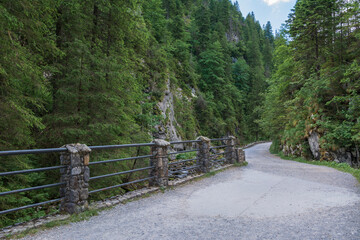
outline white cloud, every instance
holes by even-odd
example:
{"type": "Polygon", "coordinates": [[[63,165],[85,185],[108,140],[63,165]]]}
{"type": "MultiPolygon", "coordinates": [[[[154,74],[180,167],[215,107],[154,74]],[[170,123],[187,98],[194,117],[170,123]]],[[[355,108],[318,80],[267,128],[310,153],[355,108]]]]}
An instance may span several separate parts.
{"type": "Polygon", "coordinates": [[[264,2],[270,6],[281,2],[290,2],[290,0],[263,0],[264,2]]]}

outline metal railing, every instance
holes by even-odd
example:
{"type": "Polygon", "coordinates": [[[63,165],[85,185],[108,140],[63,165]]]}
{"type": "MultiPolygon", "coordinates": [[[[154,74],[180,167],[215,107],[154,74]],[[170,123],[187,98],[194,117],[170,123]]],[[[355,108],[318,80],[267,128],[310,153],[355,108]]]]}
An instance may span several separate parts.
{"type": "MultiPolygon", "coordinates": [[[[42,149],[22,150],[0,151],[0,156],[13,156],[18,155],[48,153],[63,152],[68,150],[65,148],[50,148],[48,149],[42,149]]],[[[0,177],[17,175],[21,174],[25,174],[37,172],[41,172],[55,170],[65,168],[65,166],[53,166],[51,167],[38,168],[34,169],[20,170],[8,172],[1,172],[0,177]]],[[[30,187],[21,189],[17,189],[3,192],[0,193],[0,196],[4,196],[12,194],[37,190],[42,189],[63,186],[64,182],[59,183],[49,184],[40,186],[30,187]]],[[[41,202],[27,205],[15,208],[0,211],[0,215],[1,215],[13,212],[30,208],[35,207],[46,205],[52,203],[58,202],[62,200],[62,198],[59,198],[41,202]]]]}
{"type": "Polygon", "coordinates": [[[216,153],[209,154],[211,155],[210,156],[210,164],[211,168],[215,168],[218,165],[224,165],[226,162],[225,154],[230,153],[224,149],[230,146],[227,145],[223,142],[230,139],[228,138],[219,138],[217,139],[210,139],[211,142],[220,142],[222,145],[210,147],[210,150],[216,153]],[[214,151],[221,151],[217,153],[214,151]]]}
{"type": "MultiPolygon", "coordinates": [[[[197,157],[193,156],[190,157],[193,157],[188,159],[178,158],[181,154],[190,153],[196,153],[200,150],[198,149],[192,149],[188,150],[183,150],[179,151],[171,152],[168,153],[168,157],[170,157],[169,166],[169,177],[172,178],[181,178],[185,177],[198,170],[199,166],[197,164],[197,157]],[[174,156],[175,154],[175,160],[172,160],[171,157],[174,156]]],[[[170,142],[171,147],[172,146],[180,144],[190,145],[201,142],[200,140],[191,140],[189,141],[184,141],[170,142]]],[[[192,148],[192,146],[189,147],[192,148]]]]}
{"type": "MultiPolygon", "coordinates": [[[[46,149],[38,149],[22,150],[0,151],[0,157],[3,156],[28,155],[32,154],[55,153],[59,153],[66,152],[68,148],[50,148],[46,149]]],[[[53,166],[49,167],[21,170],[6,172],[0,172],[0,178],[6,176],[48,171],[62,169],[66,168],[68,166],[53,166]]],[[[12,190],[3,192],[0,192],[0,197],[12,194],[37,190],[56,187],[59,187],[65,184],[63,181],[59,183],[49,184],[44,185],[12,190]]],[[[0,215],[35,207],[46,205],[53,203],[59,202],[64,198],[59,198],[41,202],[27,205],[15,208],[0,211],[0,215]]],[[[153,143],[141,143],[139,144],[108,145],[100,146],[88,146],[92,150],[117,149],[135,147],[153,146],[153,143]]],[[[126,158],[106,160],[102,161],[90,162],[89,165],[103,164],[116,162],[123,161],[149,158],[153,155],[146,155],[140,156],[126,158]]],[[[94,190],[88,192],[91,194],[101,191],[103,191],[114,188],[142,182],[150,180],[152,178],[145,178],[133,181],[116,185],[94,190]]],[[[91,177],[90,180],[94,180],[107,177],[141,171],[151,169],[151,167],[145,167],[147,168],[134,169],[126,171],[109,174],[104,175],[100,176],[91,177]]]]}
{"type": "MultiPolygon", "coordinates": [[[[180,141],[170,142],[170,148],[174,148],[177,145],[183,144],[181,151],[171,151],[167,153],[169,172],[169,177],[171,178],[182,177],[199,171],[198,159],[197,155],[199,150],[197,147],[201,140],[192,140],[188,141],[180,141]]],[[[134,163],[133,168],[122,171],[109,173],[101,175],[89,177],[89,183],[97,180],[115,176],[136,173],[143,173],[147,171],[147,177],[143,177],[139,179],[130,180],[130,176],[127,183],[125,182],[88,191],[89,195],[100,192],[133,184],[136,184],[152,180],[154,176],[149,175],[150,170],[154,169],[154,166],[149,166],[136,168],[134,163]]],[[[0,151],[0,156],[8,156],[53,153],[64,153],[68,152],[68,148],[50,148],[46,149],[17,150],[7,151],[0,151]]],[[[216,151],[210,155],[210,161],[213,165],[216,163],[224,163],[226,151],[216,152],[230,146],[224,145],[224,141],[230,138],[218,138],[216,139],[211,139],[210,142],[217,142],[221,141],[221,145],[210,147],[211,151],[216,151]],[[218,158],[221,154],[224,158],[218,158]]],[[[43,172],[57,170],[61,170],[69,166],[52,166],[41,168],[21,170],[0,173],[0,181],[2,177],[4,177],[37,172],[43,172]]],[[[6,191],[4,192],[0,192],[0,197],[7,196],[7,195],[63,186],[66,182],[62,182],[58,183],[55,183],[6,191]]],[[[132,157],[113,159],[98,161],[90,161],[88,165],[90,169],[96,165],[105,164],[135,160],[151,159],[155,155],[141,155],[132,157]]],[[[138,144],[109,145],[99,146],[88,146],[92,150],[97,150],[120,149],[136,147],[154,147],[156,143],[142,143],[138,144]]],[[[62,196],[51,200],[40,202],[5,210],[0,210],[0,215],[1,215],[29,208],[37,207],[54,203],[58,203],[64,199],[62,196]]]]}

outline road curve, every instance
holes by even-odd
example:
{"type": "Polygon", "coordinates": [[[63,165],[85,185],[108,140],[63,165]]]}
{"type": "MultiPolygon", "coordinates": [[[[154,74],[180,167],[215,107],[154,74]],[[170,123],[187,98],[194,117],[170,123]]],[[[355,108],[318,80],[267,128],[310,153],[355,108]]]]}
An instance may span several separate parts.
{"type": "Polygon", "coordinates": [[[331,168],[316,166],[284,160],[272,155],[268,151],[270,144],[266,143],[257,145],[246,150],[246,156],[249,163],[247,167],[229,169],[214,176],[136,201],[125,204],[103,212],[87,221],[67,225],[48,230],[33,236],[29,236],[24,239],[132,239],[167,239],[171,240],[184,239],[244,239],[248,240],[255,239],[327,239],[360,240],[360,186],[354,177],[349,174],[340,172],[331,168]]]}

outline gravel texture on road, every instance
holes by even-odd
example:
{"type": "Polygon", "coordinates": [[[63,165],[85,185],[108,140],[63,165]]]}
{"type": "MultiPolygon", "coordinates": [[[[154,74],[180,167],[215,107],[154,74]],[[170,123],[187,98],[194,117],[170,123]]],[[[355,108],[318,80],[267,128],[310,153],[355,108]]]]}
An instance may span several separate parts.
{"type": "Polygon", "coordinates": [[[231,168],[212,177],[189,183],[146,198],[120,205],[105,211],[87,221],[75,223],[51,229],[23,239],[74,239],[78,240],[93,239],[167,239],[171,240],[210,239],[274,239],[278,240],[285,239],[327,239],[360,240],[360,186],[354,177],[349,174],[340,172],[331,168],[283,160],[267,152],[271,143],[263,143],[245,150],[248,166],[240,168],[231,168]]]}

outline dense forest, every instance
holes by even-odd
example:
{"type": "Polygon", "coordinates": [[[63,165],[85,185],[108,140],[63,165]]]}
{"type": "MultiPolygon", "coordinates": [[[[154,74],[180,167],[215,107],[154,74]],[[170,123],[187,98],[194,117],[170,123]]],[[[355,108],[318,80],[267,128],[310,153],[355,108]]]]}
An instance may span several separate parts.
{"type": "Polygon", "coordinates": [[[182,138],[193,138],[197,135],[218,136],[229,134],[241,136],[245,140],[253,140],[254,135],[261,136],[255,121],[260,115],[253,109],[262,102],[261,94],[266,88],[265,79],[270,76],[272,68],[271,57],[274,41],[270,23],[263,29],[252,14],[243,18],[238,6],[226,0],[200,1],[172,0],[130,1],[68,1],[48,0],[30,1],[1,1],[1,88],[0,149],[10,149],[44,147],[57,147],[66,143],[79,142],[90,144],[107,144],[129,142],[150,141],[154,127],[161,119],[156,105],[164,96],[168,80],[172,91],[181,88],[183,99],[177,98],[182,103],[175,105],[179,132],[182,138]],[[197,97],[192,97],[192,89],[197,97]]]}
{"type": "MultiPolygon", "coordinates": [[[[253,14],[243,16],[237,3],[233,4],[228,0],[149,0],[145,1],[55,0],[18,0],[14,1],[0,0],[0,150],[57,147],[70,143],[78,142],[93,145],[149,142],[154,138],[161,136],[167,140],[193,139],[197,136],[219,137],[231,134],[237,136],[243,143],[267,137],[259,126],[264,123],[260,121],[265,91],[274,68],[272,57],[274,46],[280,44],[280,39],[275,42],[270,22],[262,27],[253,14]]],[[[58,155],[45,154],[36,156],[1,157],[0,172],[32,168],[59,165],[58,155]]],[[[58,172],[1,177],[0,190],[5,191],[26,187],[51,183],[58,177],[58,172]]],[[[1,210],[57,197],[58,189],[51,191],[35,191],[6,196],[0,202],[1,210]]],[[[31,218],[32,208],[24,211],[1,216],[1,226],[31,218]]],[[[97,173],[134,168],[136,163],[125,163],[92,170],[92,175],[97,173]]],[[[148,152],[148,148],[134,151],[115,153],[122,157],[148,152]]],[[[91,159],[107,159],[111,153],[92,153],[91,159]]],[[[121,183],[129,179],[117,176],[110,181],[121,183]]],[[[356,62],[347,71],[351,79],[351,69],[357,67],[356,62]]],[[[46,214],[38,208],[37,215],[46,214]]],[[[281,60],[277,56],[276,68],[281,60]]]]}
{"type": "Polygon", "coordinates": [[[298,0],[283,29],[276,37],[274,42],[275,46],[273,63],[274,67],[273,74],[269,81],[269,87],[266,91],[265,101],[261,111],[261,119],[259,123],[268,133],[273,140],[272,150],[276,152],[281,150],[286,154],[302,156],[322,160],[332,160],[340,162],[346,162],[353,166],[360,166],[359,152],[360,138],[360,14],[359,1],[353,0],[298,0]]]}

